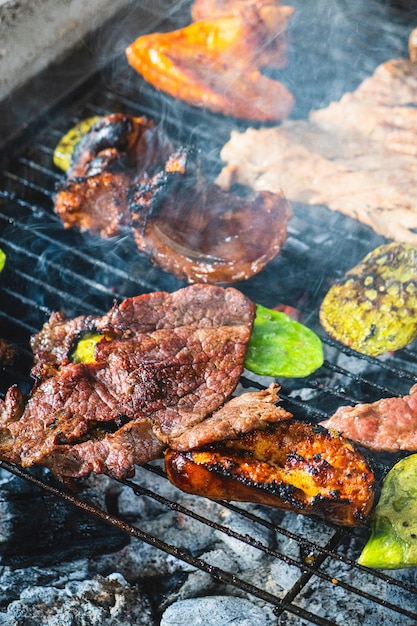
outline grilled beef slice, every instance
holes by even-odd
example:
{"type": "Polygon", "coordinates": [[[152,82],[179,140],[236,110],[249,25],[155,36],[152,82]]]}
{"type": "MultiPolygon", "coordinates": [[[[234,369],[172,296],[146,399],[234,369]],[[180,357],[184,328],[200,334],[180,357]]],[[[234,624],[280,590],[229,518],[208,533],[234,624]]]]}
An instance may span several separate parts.
{"type": "Polygon", "coordinates": [[[312,206],[322,205],[358,220],[386,238],[417,245],[417,198],[414,176],[416,154],[417,102],[417,65],[406,59],[395,59],[384,63],[352,93],[348,93],[325,108],[311,112],[308,120],[290,120],[275,128],[250,128],[243,132],[232,131],[230,139],[221,151],[221,158],[227,163],[216,182],[225,189],[235,182],[257,190],[283,191],[288,200],[312,206]]]}
{"type": "Polygon", "coordinates": [[[291,209],[282,192],[253,192],[248,189],[243,193],[227,193],[201,175],[198,153],[192,146],[173,148],[168,138],[149,120],[121,114],[113,114],[104,117],[94,124],[75,147],[66,180],[59,185],[55,198],[55,210],[67,228],[74,227],[105,237],[114,236],[131,228],[138,249],[147,255],[155,265],[183,280],[221,284],[228,284],[248,278],[259,271],[280,252],[287,236],[287,224],[292,215],[291,209]]]}
{"type": "Polygon", "coordinates": [[[417,384],[411,388],[409,395],[402,397],[394,397],[384,398],[371,403],[360,403],[354,406],[340,406],[331,417],[321,423],[326,428],[337,430],[356,443],[375,451],[397,452],[401,450],[411,452],[417,451],[417,384]]]}
{"type": "Polygon", "coordinates": [[[144,178],[158,165],[164,162],[172,150],[171,144],[164,134],[159,131],[150,120],[143,117],[135,117],[119,113],[103,117],[86,133],[75,147],[66,180],[58,185],[54,209],[63,222],[65,228],[76,227],[83,231],[87,230],[105,237],[117,235],[130,221],[127,192],[134,177],[144,178]]]}
{"type": "MultiPolygon", "coordinates": [[[[127,299],[101,317],[86,316],[67,321],[63,314],[55,314],[32,341],[35,360],[33,374],[37,380],[27,404],[23,407],[16,389],[11,389],[0,407],[0,457],[27,466],[37,463],[47,466],[59,477],[77,477],[91,472],[111,474],[120,477],[133,474],[134,466],[159,456],[166,445],[174,447],[176,440],[182,441],[195,426],[207,421],[207,432],[200,436],[199,441],[219,440],[230,435],[230,420],[226,414],[223,427],[216,421],[216,428],[210,428],[210,417],[230,396],[235,389],[243,369],[247,342],[250,336],[256,306],[236,289],[201,285],[193,285],[173,293],[158,292],[127,299]],[[95,346],[92,362],[71,362],[73,348],[88,331],[102,336],[95,346]]],[[[251,429],[246,412],[241,417],[237,410],[234,431],[251,429]]],[[[252,420],[253,428],[259,425],[260,419],[255,410],[252,420]]],[[[275,401],[271,392],[270,402],[275,401]]]]}

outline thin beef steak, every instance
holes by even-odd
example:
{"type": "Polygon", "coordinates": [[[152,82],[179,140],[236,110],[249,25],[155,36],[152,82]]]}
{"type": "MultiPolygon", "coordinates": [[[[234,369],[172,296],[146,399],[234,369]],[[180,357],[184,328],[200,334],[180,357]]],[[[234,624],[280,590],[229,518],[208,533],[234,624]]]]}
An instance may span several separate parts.
{"type": "Polygon", "coordinates": [[[324,427],[337,430],[350,439],[359,444],[375,451],[382,451],[397,452],[402,450],[412,452],[417,451],[417,384],[411,388],[409,395],[402,397],[396,397],[384,398],[368,404],[362,403],[352,406],[340,406],[330,418],[322,423],[324,427]]]}
{"type": "Polygon", "coordinates": [[[258,427],[262,421],[277,421],[288,414],[275,406],[276,391],[265,392],[260,404],[265,407],[265,417],[256,410],[251,418],[247,410],[235,410],[236,424],[227,412],[224,421],[213,415],[214,429],[209,424],[211,415],[224,405],[235,389],[243,369],[247,343],[251,333],[256,306],[236,289],[196,284],[172,293],[158,292],[127,299],[101,317],[85,316],[66,321],[64,314],[55,313],[31,342],[36,361],[32,373],[36,380],[30,399],[24,405],[16,388],[11,388],[0,406],[0,457],[25,466],[38,463],[48,467],[59,477],[78,477],[90,472],[105,473],[120,477],[134,474],[134,466],[160,456],[164,447],[193,442],[192,428],[198,426],[198,441],[213,441],[258,427]],[[92,355],[74,363],[80,339],[95,336],[92,355]],[[201,425],[207,420],[207,432],[201,425]]]}

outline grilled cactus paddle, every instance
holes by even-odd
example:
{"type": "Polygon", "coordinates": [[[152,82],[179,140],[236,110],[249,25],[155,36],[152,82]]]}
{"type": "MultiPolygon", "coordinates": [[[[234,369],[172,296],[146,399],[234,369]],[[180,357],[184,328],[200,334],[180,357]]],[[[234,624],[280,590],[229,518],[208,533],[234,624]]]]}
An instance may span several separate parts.
{"type": "Polygon", "coordinates": [[[265,431],[254,431],[235,440],[231,440],[187,452],[167,451],[165,457],[166,471],[171,482],[183,491],[215,499],[254,502],[299,513],[317,515],[344,526],[359,526],[367,517],[373,505],[374,491],[374,476],[362,454],[346,439],[334,432],[298,421],[285,421],[277,424],[265,431]]]}
{"type": "Polygon", "coordinates": [[[283,313],[257,305],[255,320],[247,350],[245,362],[245,367],[253,372],[261,375],[291,377],[305,377],[312,373],[323,364],[323,351],[322,344],[318,336],[308,328],[283,313]]]}
{"type": "Polygon", "coordinates": [[[382,485],[381,495],[372,517],[372,533],[359,558],[359,564],[374,568],[391,569],[413,567],[417,566],[417,453],[398,461],[387,474],[382,485]]]}
{"type": "Polygon", "coordinates": [[[320,310],[320,319],[323,327],[333,338],[363,354],[375,356],[403,348],[417,337],[417,247],[403,243],[390,243],[377,248],[370,253],[355,267],[349,271],[341,282],[332,286],[323,300],[320,310]]]}

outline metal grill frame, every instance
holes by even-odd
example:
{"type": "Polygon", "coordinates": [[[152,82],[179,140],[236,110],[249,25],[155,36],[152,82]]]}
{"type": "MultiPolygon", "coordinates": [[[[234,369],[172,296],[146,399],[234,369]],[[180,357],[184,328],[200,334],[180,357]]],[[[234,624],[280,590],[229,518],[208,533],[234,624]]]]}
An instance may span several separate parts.
{"type": "MultiPolygon", "coordinates": [[[[52,195],[59,174],[52,166],[52,148],[68,126],[86,116],[121,110],[155,118],[155,111],[163,111],[159,121],[175,139],[180,128],[180,136],[210,147],[204,167],[211,175],[219,166],[216,149],[229,137],[230,123],[223,124],[209,114],[179,107],[144,84],[133,88],[129,73],[115,76],[113,62],[95,68],[84,81],[74,85],[43,114],[34,118],[23,132],[21,128],[5,144],[3,159],[5,170],[0,180],[0,244],[11,258],[19,259],[12,277],[0,280],[0,292],[6,305],[0,312],[0,319],[20,355],[17,367],[4,370],[4,386],[17,381],[26,389],[30,389],[28,336],[36,332],[52,311],[51,302],[60,302],[77,313],[103,313],[111,300],[164,288],[173,289],[182,285],[151,268],[146,259],[133,267],[138,273],[134,278],[128,260],[131,249],[119,253],[124,262],[114,266],[107,258],[108,247],[85,243],[84,236],[68,233],[55,239],[61,225],[52,210],[52,195]],[[39,268],[39,248],[50,249],[42,262],[43,274],[37,279],[32,268],[39,268]],[[80,293],[90,292],[91,297],[75,297],[71,286],[75,282],[81,289],[80,293]],[[219,130],[215,146],[212,141],[211,129],[214,119],[219,130]],[[78,264],[89,268],[88,275],[80,276],[78,264]],[[61,280],[44,281],[48,273],[61,280]],[[31,313],[19,317],[15,310],[31,313]],[[101,280],[111,274],[112,283],[101,280]],[[63,267],[62,258],[71,260],[63,267]],[[124,285],[119,292],[116,284],[124,285]]],[[[326,360],[319,373],[299,381],[282,381],[281,397],[286,407],[302,419],[319,421],[338,405],[404,393],[417,381],[417,355],[414,345],[386,359],[373,359],[356,354],[332,341],[321,330],[317,317],[317,307],[326,285],[350,267],[353,258],[360,260],[371,239],[375,248],[382,240],[367,229],[339,215],[331,214],[324,208],[309,216],[303,207],[296,206],[286,246],[281,256],[266,269],[262,282],[271,286],[271,277],[282,274],[301,253],[320,264],[320,274],[315,278],[307,273],[304,283],[314,280],[306,302],[298,289],[291,288],[291,275],[279,290],[260,289],[257,278],[244,284],[242,289],[251,297],[275,298],[285,293],[286,304],[297,306],[310,326],[320,335],[326,349],[326,360]],[[342,226],[348,230],[343,246],[354,252],[337,266],[323,261],[324,225],[328,239],[337,238],[342,226]]],[[[417,623],[417,582],[386,572],[365,570],[344,552],[343,545],[351,536],[351,531],[333,527],[329,541],[323,546],[271,522],[248,509],[224,501],[220,505],[295,542],[314,558],[295,559],[270,546],[261,544],[178,503],[142,487],[137,481],[119,481],[136,496],[153,498],[164,506],[196,520],[240,541],[257,547],[266,554],[300,570],[297,582],[281,598],[227,571],[211,565],[201,558],[83,500],[82,491],[76,496],[47,476],[43,478],[6,462],[0,462],[0,467],[122,531],[133,538],[147,543],[210,575],[218,582],[272,606],[278,619],[290,614],[309,624],[328,626],[336,623],[336,616],[325,617],[308,609],[302,595],[312,581],[318,581],[329,595],[340,589],[370,606],[382,607],[387,624],[401,618],[410,624],[417,623]],[[368,573],[371,581],[397,590],[409,600],[404,608],[331,573],[340,563],[350,571],[368,573]]],[[[243,377],[243,387],[262,388],[264,383],[255,377],[243,377]]],[[[165,28],[182,20],[181,11],[162,23],[165,28]]],[[[144,470],[164,476],[159,467],[149,464],[144,470]]],[[[359,544],[366,539],[367,530],[356,532],[359,544]]],[[[149,24],[158,24],[161,19],[157,9],[149,24]]]]}

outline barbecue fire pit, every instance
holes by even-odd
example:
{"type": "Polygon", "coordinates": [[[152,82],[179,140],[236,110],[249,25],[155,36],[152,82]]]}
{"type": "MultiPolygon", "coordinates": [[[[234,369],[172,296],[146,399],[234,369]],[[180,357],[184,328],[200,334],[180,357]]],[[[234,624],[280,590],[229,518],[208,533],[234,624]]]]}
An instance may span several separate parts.
{"type": "MultiPolygon", "coordinates": [[[[119,481],[103,476],[88,476],[74,489],[55,480],[46,469],[25,470],[6,462],[0,462],[0,624],[22,626],[36,623],[83,625],[215,625],[226,624],[293,625],[410,626],[417,623],[417,569],[369,570],[356,563],[369,535],[369,528],[344,529],[318,519],[256,505],[212,501],[182,493],[169,483],[159,460],[138,468],[134,478],[119,481]]],[[[53,311],[64,311],[68,318],[84,314],[101,315],[122,298],[162,290],[173,291],[187,284],[157,268],[138,251],[131,234],[105,238],[64,228],[53,210],[54,189],[63,175],[53,164],[53,151],[61,136],[78,121],[91,116],[119,112],[152,118],[175,142],[192,143],[201,151],[205,174],[214,179],[222,168],[220,152],[233,130],[244,130],[251,124],[182,105],[150,87],[126,64],[123,49],[142,33],[178,28],[190,22],[190,2],[158,2],[146,6],[128,5],[59,60],[13,92],[0,106],[2,130],[0,190],[0,246],[8,257],[0,279],[0,334],[16,351],[14,363],[1,368],[0,394],[16,383],[26,394],[31,390],[29,336],[38,332],[53,311]]],[[[417,344],[379,358],[364,357],[330,339],[319,324],[319,306],[330,285],[385,240],[360,223],[319,205],[312,209],[295,202],[284,249],[258,275],[234,285],[255,302],[271,307],[281,304],[299,309],[304,323],[321,337],[326,357],[322,368],[302,379],[280,379],[282,405],[300,419],[316,423],[331,415],[338,406],[404,394],[417,382],[417,344]]],[[[322,107],[358,86],[381,62],[406,55],[409,31],[417,22],[417,10],[410,1],[399,6],[377,1],[318,0],[311,3],[294,0],[295,12],[289,28],[289,60],[281,76],[296,98],[292,119],[304,119],[310,110],[322,107]]],[[[267,388],[272,379],[245,372],[237,391],[267,388]]],[[[380,479],[395,459],[382,454],[371,457],[376,474],[380,479]]]]}

